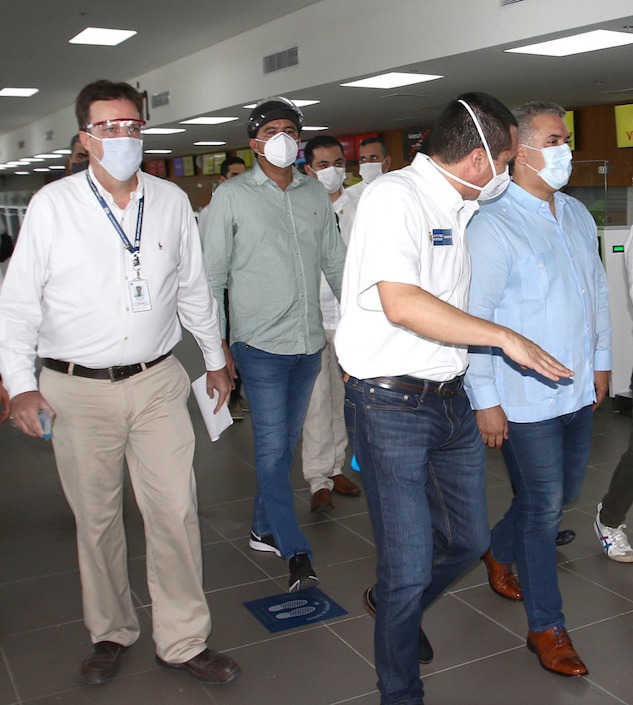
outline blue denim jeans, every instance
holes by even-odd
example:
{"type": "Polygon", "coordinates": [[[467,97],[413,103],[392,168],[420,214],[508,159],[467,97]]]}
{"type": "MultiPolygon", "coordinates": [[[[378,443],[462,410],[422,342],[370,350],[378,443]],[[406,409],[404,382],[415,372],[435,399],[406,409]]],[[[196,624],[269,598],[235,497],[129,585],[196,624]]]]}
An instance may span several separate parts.
{"type": "Polygon", "coordinates": [[[419,394],[372,387],[371,381],[351,378],[346,383],[346,420],[354,450],[360,466],[378,553],[377,578],[377,605],[375,632],[375,660],[382,705],[419,705],[424,701],[418,659],[418,631],[424,609],[488,549],[489,529],[486,510],[484,448],[467,398],[463,390],[448,399],[432,393],[419,394]]]}
{"type": "Polygon", "coordinates": [[[273,535],[283,559],[288,560],[297,553],[305,553],[312,557],[309,541],[299,527],[295,515],[293,494],[289,476],[296,446],[305,417],[313,385],[321,365],[321,352],[310,355],[283,355],[268,353],[238,341],[230,346],[244,386],[250,408],[255,448],[255,461],[258,491],[255,498],[252,529],[259,536],[273,535]]]}
{"type": "Polygon", "coordinates": [[[592,406],[587,406],[576,412],[540,422],[526,423],[509,423],[509,436],[501,448],[515,493],[512,503],[504,517],[493,528],[491,536],[491,554],[498,562],[510,565],[516,563],[530,630],[538,632],[564,626],[561,595],[558,588],[555,541],[562,515],[562,507],[576,500],[579,496],[590,452],[593,415],[592,406]]]}

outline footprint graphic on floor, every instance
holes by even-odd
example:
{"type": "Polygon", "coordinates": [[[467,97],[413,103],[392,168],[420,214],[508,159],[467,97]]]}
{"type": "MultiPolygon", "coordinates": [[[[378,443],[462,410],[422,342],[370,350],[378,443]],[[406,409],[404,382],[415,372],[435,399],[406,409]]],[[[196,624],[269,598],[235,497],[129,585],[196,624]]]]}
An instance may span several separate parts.
{"type": "Polygon", "coordinates": [[[292,600],[282,603],[270,606],[268,609],[269,612],[276,613],[274,618],[281,620],[310,614],[317,610],[315,606],[308,606],[308,600],[302,599],[297,600],[292,600]]]}

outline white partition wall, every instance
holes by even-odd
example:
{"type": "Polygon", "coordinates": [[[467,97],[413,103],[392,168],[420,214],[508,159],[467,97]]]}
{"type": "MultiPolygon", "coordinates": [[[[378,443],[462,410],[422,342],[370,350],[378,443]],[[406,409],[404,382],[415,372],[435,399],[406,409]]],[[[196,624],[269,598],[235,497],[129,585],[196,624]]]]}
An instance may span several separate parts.
{"type": "Polygon", "coordinates": [[[613,226],[604,228],[600,230],[602,256],[607,276],[612,327],[613,368],[609,392],[611,397],[618,395],[630,396],[630,385],[633,366],[633,306],[629,298],[627,281],[624,263],[623,245],[629,232],[629,228],[613,226]]]}

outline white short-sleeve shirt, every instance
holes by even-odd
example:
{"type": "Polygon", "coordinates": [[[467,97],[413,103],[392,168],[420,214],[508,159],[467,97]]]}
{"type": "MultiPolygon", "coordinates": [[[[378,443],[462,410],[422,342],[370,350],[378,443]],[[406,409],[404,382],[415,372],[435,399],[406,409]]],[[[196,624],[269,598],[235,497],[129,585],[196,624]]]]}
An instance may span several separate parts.
{"type": "Polygon", "coordinates": [[[467,347],[443,344],[423,337],[389,322],[382,308],[377,285],[381,281],[411,284],[464,311],[467,307],[470,278],[470,261],[464,233],[468,221],[477,208],[477,202],[463,200],[461,196],[432,164],[427,156],[419,154],[409,167],[386,174],[367,188],[358,208],[348,250],[342,292],[342,318],[337,330],[335,344],[340,363],[345,371],[358,378],[408,375],[442,382],[463,373],[467,366],[467,347]]]}

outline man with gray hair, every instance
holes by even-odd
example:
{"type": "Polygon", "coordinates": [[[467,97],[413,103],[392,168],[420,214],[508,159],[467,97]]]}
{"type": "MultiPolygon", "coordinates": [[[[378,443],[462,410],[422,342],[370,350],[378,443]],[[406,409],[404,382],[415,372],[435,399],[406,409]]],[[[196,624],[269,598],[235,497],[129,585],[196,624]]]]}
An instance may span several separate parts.
{"type": "Polygon", "coordinates": [[[576,373],[574,377],[553,382],[516,365],[497,347],[470,348],[466,386],[484,445],[501,449],[515,493],[506,515],[492,528],[490,549],[484,557],[492,589],[501,596],[524,603],[529,625],[527,644],[547,670],[567,676],[588,674],[566,631],[556,569],[556,539],[563,506],[578,499],[590,451],[593,411],[606,396],[611,365],[610,324],[606,278],[599,256],[596,225],[584,205],[559,191],[571,176],[571,153],[563,109],[556,104],[531,102],[516,110],[519,144],[513,170],[513,182],[500,198],[483,206],[467,227],[472,266],[469,313],[511,328],[537,342],[576,373]],[[516,562],[519,582],[510,570],[516,562]]]}

